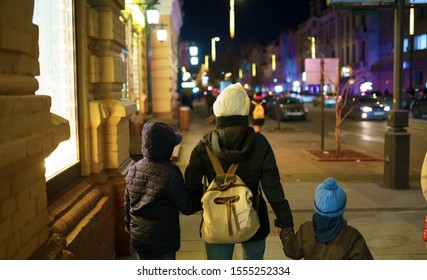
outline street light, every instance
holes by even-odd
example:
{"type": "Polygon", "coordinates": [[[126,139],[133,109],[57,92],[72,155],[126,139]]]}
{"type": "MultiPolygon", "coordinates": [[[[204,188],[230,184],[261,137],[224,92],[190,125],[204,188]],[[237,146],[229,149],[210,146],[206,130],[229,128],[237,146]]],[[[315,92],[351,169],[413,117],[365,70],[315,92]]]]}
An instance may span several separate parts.
{"type": "Polygon", "coordinates": [[[276,71],[276,55],[274,54],[273,53],[271,57],[272,59],[272,71],[276,71]]]}
{"type": "Polygon", "coordinates": [[[157,30],[157,40],[161,43],[165,42],[166,40],[167,42],[167,30],[165,28],[165,24],[161,23],[159,26],[159,28],[157,30]]]}
{"type": "Polygon", "coordinates": [[[308,38],[311,42],[311,58],[314,59],[316,58],[316,48],[315,37],[313,36],[309,36],[308,38]]]}
{"type": "Polygon", "coordinates": [[[230,38],[233,39],[235,34],[235,18],[234,5],[235,1],[234,0],[230,0],[230,38]]]}
{"type": "Polygon", "coordinates": [[[414,6],[411,6],[410,8],[409,19],[409,33],[410,47],[409,52],[410,50],[410,60],[409,79],[409,83],[410,93],[413,94],[413,61],[414,41],[414,15],[415,13],[414,6]]]}
{"type": "Polygon", "coordinates": [[[216,60],[216,42],[220,41],[220,38],[218,37],[213,37],[211,40],[211,52],[212,62],[215,62],[216,60]]]}

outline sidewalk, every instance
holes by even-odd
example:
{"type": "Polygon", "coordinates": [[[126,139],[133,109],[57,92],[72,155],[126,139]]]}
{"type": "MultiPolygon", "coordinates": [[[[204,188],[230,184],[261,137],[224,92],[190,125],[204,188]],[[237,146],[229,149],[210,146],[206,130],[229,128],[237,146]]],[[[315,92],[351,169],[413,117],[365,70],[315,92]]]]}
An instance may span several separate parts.
{"type": "MultiPolygon", "coordinates": [[[[383,186],[383,160],[360,162],[321,162],[312,158],[305,150],[318,148],[320,140],[318,136],[308,132],[300,131],[287,127],[286,122],[282,122],[280,132],[274,132],[275,122],[268,119],[262,133],[267,137],[274,151],[286,197],[289,201],[294,216],[295,230],[303,222],[310,219],[313,213],[313,200],[315,187],[328,177],[334,177],[347,193],[348,201],[345,216],[349,224],[356,227],[364,236],[375,259],[399,259],[403,260],[418,259],[427,260],[427,249],[422,239],[424,217],[427,210],[427,204],[422,195],[420,184],[420,174],[410,170],[410,188],[399,190],[388,189],[383,186]]],[[[199,236],[200,212],[190,216],[181,215],[182,244],[176,259],[199,260],[207,259],[204,252],[204,245],[199,236]]],[[[195,103],[195,109],[191,114],[191,122],[189,130],[182,133],[183,139],[177,164],[183,173],[188,162],[192,150],[203,134],[212,129],[205,121],[206,111],[203,103],[195,103]]],[[[274,232],[273,220],[275,214],[270,210],[271,227],[272,233],[268,236],[265,258],[270,260],[287,259],[283,252],[279,238],[274,232]]],[[[234,259],[241,259],[241,249],[237,244],[234,259]]],[[[326,138],[325,147],[335,147],[326,138]]]]}

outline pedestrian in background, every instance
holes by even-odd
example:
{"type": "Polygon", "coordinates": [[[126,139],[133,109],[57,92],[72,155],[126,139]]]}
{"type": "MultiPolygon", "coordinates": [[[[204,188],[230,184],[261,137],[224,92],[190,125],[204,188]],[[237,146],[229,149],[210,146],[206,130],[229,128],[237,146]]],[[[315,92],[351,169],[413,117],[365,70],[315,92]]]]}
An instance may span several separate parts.
{"type": "MultiPolygon", "coordinates": [[[[229,86],[223,90],[214,103],[213,108],[216,122],[214,130],[204,135],[194,148],[191,154],[189,163],[185,171],[185,180],[188,187],[193,194],[200,199],[203,195],[203,179],[205,175],[210,183],[216,174],[207,153],[208,147],[219,160],[224,170],[228,170],[232,163],[239,163],[236,173],[251,190],[254,197],[259,197],[258,212],[260,227],[256,233],[247,241],[242,243],[243,259],[263,259],[266,245],[266,238],[270,232],[270,226],[267,205],[262,195],[258,195],[259,185],[277,217],[274,222],[277,228],[276,232],[285,231],[293,231],[293,219],[289,204],[285,197],[273,150],[264,135],[255,132],[249,125],[249,117],[250,99],[242,85],[238,83],[229,86]]],[[[205,242],[206,255],[209,260],[221,260],[232,259],[235,244],[213,244],[205,242]]]]}
{"type": "Polygon", "coordinates": [[[333,178],[328,178],[316,188],[315,194],[314,207],[315,212],[312,221],[305,222],[301,225],[296,233],[282,231],[280,235],[285,255],[292,259],[323,260],[331,259],[334,260],[372,260],[373,258],[367,245],[365,240],[359,231],[353,227],[347,225],[347,221],[343,217],[347,201],[346,194],[333,178]]]}
{"type": "Polygon", "coordinates": [[[205,95],[207,108],[207,115],[208,117],[212,115],[213,113],[213,105],[216,99],[216,97],[213,92],[212,90],[207,90],[205,95]]]}
{"type": "Polygon", "coordinates": [[[265,109],[261,92],[259,92],[254,94],[252,98],[253,99],[251,102],[249,115],[252,126],[256,133],[257,132],[261,132],[262,126],[264,125],[265,119],[265,109]]]}
{"type": "Polygon", "coordinates": [[[149,122],[144,125],[142,132],[142,150],[143,158],[131,167],[126,177],[125,202],[125,230],[130,234],[131,242],[140,260],[172,260],[176,258],[176,253],[180,247],[180,234],[179,211],[187,215],[194,213],[200,207],[200,203],[190,195],[185,186],[183,176],[179,168],[170,160],[174,147],[181,142],[182,137],[166,124],[158,122],[149,122]]]}

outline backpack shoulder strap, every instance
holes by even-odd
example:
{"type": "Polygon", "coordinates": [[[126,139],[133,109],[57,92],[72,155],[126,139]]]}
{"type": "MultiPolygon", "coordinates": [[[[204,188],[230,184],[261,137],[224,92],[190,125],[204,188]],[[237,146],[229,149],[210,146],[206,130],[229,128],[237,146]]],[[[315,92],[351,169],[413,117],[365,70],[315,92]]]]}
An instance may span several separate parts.
{"type": "Polygon", "coordinates": [[[220,162],[219,161],[219,160],[213,153],[207,145],[205,145],[207,153],[212,164],[217,175],[222,174],[224,174],[224,171],[220,162]]]}
{"type": "Polygon", "coordinates": [[[258,103],[253,100],[250,102],[256,106],[256,105],[260,105],[258,103]]]}
{"type": "MultiPolygon", "coordinates": [[[[212,164],[217,175],[221,174],[225,174],[224,170],[221,164],[218,159],[209,148],[206,144],[206,150],[212,164]]],[[[232,163],[227,172],[227,175],[231,175],[234,176],[239,164],[240,163],[232,163]]]]}
{"type": "Polygon", "coordinates": [[[232,163],[227,172],[227,175],[231,175],[234,176],[236,171],[237,171],[237,170],[239,163],[232,163]]]}

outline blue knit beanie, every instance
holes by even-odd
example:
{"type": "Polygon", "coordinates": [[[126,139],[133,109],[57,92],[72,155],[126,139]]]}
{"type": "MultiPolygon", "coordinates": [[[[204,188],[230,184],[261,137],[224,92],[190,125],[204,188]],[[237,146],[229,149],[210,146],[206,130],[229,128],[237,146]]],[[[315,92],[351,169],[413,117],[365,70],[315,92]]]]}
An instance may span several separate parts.
{"type": "Polygon", "coordinates": [[[346,202],[346,195],[343,189],[337,184],[336,180],[332,178],[328,178],[321,184],[316,188],[314,205],[315,211],[318,214],[325,217],[337,217],[343,215],[345,210],[346,202]]]}

